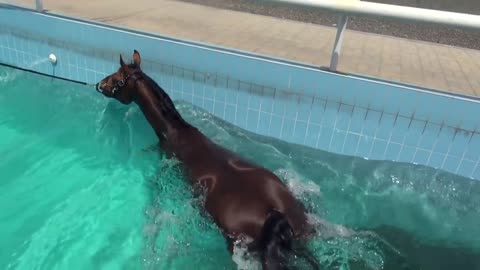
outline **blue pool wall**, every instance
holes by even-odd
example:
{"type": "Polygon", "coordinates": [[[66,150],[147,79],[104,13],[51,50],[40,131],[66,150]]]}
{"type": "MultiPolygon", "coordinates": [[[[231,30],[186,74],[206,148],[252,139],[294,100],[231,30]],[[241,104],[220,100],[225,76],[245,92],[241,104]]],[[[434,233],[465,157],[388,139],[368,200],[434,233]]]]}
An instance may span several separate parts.
{"type": "Polygon", "coordinates": [[[349,75],[342,75],[279,59],[141,32],[109,26],[87,21],[3,6],[0,10],[0,63],[49,75],[90,84],[95,83],[118,68],[119,53],[127,60],[131,58],[133,48],[141,52],[143,70],[157,81],[174,99],[187,101],[239,127],[258,134],[335,153],[378,160],[390,160],[425,165],[474,179],[480,179],[480,133],[479,128],[480,100],[432,91],[419,88],[349,75]],[[56,54],[58,63],[54,66],[46,60],[51,52],[56,54]]]}

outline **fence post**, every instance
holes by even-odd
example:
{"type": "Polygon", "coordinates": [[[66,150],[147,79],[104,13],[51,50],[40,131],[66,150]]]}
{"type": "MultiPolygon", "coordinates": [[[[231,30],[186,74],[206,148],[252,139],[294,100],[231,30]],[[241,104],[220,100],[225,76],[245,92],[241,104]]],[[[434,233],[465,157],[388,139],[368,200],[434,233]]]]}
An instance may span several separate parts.
{"type": "Polygon", "coordinates": [[[36,0],[36,10],[40,12],[43,12],[43,0],[36,0]]]}
{"type": "Polygon", "coordinates": [[[348,20],[348,17],[345,15],[341,15],[340,14],[339,19],[337,26],[337,30],[335,42],[332,53],[330,65],[330,70],[335,71],[336,71],[341,50],[342,43],[348,20]]]}

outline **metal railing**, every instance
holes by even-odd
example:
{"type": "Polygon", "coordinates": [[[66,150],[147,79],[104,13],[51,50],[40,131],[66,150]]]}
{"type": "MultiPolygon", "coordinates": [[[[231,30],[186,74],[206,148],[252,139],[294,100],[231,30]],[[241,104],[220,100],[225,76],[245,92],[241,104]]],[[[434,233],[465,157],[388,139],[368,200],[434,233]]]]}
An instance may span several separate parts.
{"type": "MultiPolygon", "coordinates": [[[[401,21],[433,24],[473,30],[480,30],[480,16],[476,15],[434,10],[377,3],[360,1],[361,0],[262,0],[262,1],[299,7],[306,7],[324,10],[339,14],[339,21],[337,25],[337,32],[330,63],[330,70],[336,71],[341,50],[344,35],[348,21],[348,16],[353,16],[396,19],[401,21]]],[[[43,0],[36,0],[36,11],[43,12],[43,0]]]]}
{"type": "Polygon", "coordinates": [[[480,16],[476,15],[434,10],[377,3],[360,1],[361,0],[261,0],[263,1],[300,7],[314,8],[333,12],[339,14],[339,21],[337,25],[337,32],[330,63],[330,70],[336,71],[340,54],[342,43],[348,20],[348,16],[355,16],[377,18],[387,18],[407,22],[413,22],[440,25],[472,30],[480,30],[480,16]]]}
{"type": "Polygon", "coordinates": [[[40,12],[44,11],[43,10],[43,0],[36,0],[36,10],[40,12]]]}

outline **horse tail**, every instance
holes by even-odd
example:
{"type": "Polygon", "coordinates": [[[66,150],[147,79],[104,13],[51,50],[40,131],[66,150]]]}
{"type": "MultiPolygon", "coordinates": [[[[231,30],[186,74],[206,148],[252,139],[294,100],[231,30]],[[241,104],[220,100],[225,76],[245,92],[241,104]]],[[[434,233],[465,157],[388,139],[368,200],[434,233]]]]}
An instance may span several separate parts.
{"type": "Polygon", "coordinates": [[[263,226],[261,236],[260,245],[262,266],[264,270],[288,270],[287,263],[287,253],[292,251],[295,255],[304,257],[315,269],[319,269],[318,264],[314,259],[303,252],[293,250],[292,245],[294,234],[293,229],[283,214],[273,209],[269,214],[263,226]]]}

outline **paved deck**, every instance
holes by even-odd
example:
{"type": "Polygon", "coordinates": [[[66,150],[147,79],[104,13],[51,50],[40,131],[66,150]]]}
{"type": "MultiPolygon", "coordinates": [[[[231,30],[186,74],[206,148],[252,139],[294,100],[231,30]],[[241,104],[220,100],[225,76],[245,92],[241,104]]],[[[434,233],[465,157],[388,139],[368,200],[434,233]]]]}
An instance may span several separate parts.
{"type": "MultiPolygon", "coordinates": [[[[239,12],[208,7],[170,0],[137,0],[133,2],[109,0],[98,1],[90,0],[77,1],[49,0],[44,2],[44,8],[57,13],[96,20],[108,23],[185,39],[193,40],[284,58],[315,65],[328,66],[335,36],[336,28],[310,24],[239,12]]],[[[421,86],[473,96],[480,96],[480,51],[390,37],[347,30],[338,69],[342,71],[373,76],[385,79],[409,83],[421,86]]],[[[32,0],[16,0],[11,2],[31,4],[32,0]]]]}

